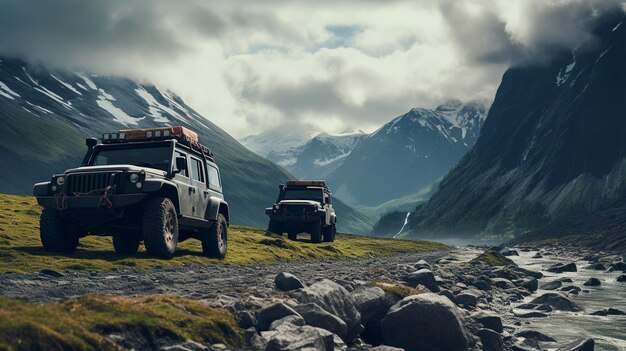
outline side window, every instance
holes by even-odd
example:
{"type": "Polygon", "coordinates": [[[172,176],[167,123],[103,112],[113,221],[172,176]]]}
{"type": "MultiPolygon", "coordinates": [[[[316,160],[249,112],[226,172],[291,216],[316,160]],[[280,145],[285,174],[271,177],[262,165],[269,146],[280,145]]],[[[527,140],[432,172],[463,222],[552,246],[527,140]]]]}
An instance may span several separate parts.
{"type": "Polygon", "coordinates": [[[202,163],[199,159],[191,158],[191,175],[192,179],[200,182],[204,182],[204,175],[203,170],[202,163]]]}
{"type": "MultiPolygon", "coordinates": [[[[177,174],[185,177],[189,177],[188,174],[188,169],[186,168],[182,170],[177,174]]],[[[176,151],[175,153],[175,157],[185,157],[186,159],[186,154],[182,153],[183,152],[176,151]]]]}
{"type": "Polygon", "coordinates": [[[221,187],[218,169],[210,165],[208,165],[208,172],[209,184],[210,186],[221,187]]]}

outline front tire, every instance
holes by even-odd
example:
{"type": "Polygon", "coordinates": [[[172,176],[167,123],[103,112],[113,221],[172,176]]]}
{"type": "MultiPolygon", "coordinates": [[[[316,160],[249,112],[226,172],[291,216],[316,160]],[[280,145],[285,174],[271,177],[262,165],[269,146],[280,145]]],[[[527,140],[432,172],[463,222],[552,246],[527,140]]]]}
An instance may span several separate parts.
{"type": "Polygon", "coordinates": [[[143,216],[143,236],[146,249],[149,254],[160,258],[169,259],[174,255],[178,241],[179,232],[178,223],[178,218],[174,204],[169,198],[160,197],[151,199],[146,204],[143,216]]]}
{"type": "Polygon", "coordinates": [[[282,234],[282,227],[280,223],[274,220],[270,220],[269,222],[267,231],[271,233],[278,234],[282,234]]]}
{"type": "Polygon", "coordinates": [[[140,241],[139,239],[129,234],[121,236],[113,236],[112,240],[115,252],[121,255],[132,255],[138,252],[140,241]]]}
{"type": "Polygon", "coordinates": [[[209,229],[207,234],[201,239],[202,243],[203,254],[208,257],[221,259],[225,258],[227,251],[228,224],[223,214],[219,213],[216,220],[209,229]]]}
{"type": "Polygon", "coordinates": [[[72,253],[76,250],[79,240],[78,236],[71,233],[67,230],[67,226],[64,220],[56,210],[44,208],[40,217],[40,237],[43,247],[46,251],[62,253],[68,254],[72,253]]]}
{"type": "Polygon", "coordinates": [[[334,224],[324,228],[323,239],[324,242],[333,242],[335,241],[336,233],[336,228],[334,224]]]}
{"type": "Polygon", "coordinates": [[[291,231],[293,232],[288,232],[288,239],[291,240],[296,241],[297,239],[297,232],[295,232],[291,231]]]}
{"type": "Polygon", "coordinates": [[[311,224],[310,232],[311,236],[311,242],[314,243],[322,243],[321,222],[320,220],[317,220],[311,224]]]}

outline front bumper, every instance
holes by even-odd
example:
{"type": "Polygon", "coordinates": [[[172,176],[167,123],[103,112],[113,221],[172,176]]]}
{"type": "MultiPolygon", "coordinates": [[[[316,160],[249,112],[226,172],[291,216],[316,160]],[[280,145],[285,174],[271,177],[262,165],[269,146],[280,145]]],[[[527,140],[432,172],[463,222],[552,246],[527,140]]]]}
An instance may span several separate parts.
{"type": "Polygon", "coordinates": [[[286,224],[294,224],[292,225],[301,224],[307,224],[312,223],[321,219],[322,217],[318,214],[301,214],[297,215],[289,214],[278,214],[272,213],[274,214],[268,214],[271,220],[286,224]]]}
{"type": "Polygon", "coordinates": [[[36,196],[38,204],[44,207],[59,210],[86,209],[94,209],[101,210],[121,208],[137,203],[143,200],[148,195],[145,193],[140,193],[136,194],[109,194],[105,200],[102,195],[72,196],[65,196],[61,195],[57,196],[36,196]]]}

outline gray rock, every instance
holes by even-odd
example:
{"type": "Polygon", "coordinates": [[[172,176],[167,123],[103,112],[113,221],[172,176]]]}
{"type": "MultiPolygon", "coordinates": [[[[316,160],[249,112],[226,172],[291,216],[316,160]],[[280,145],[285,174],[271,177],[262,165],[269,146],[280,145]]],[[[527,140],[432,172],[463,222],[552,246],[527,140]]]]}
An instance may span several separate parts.
{"type": "Polygon", "coordinates": [[[598,262],[589,265],[583,268],[593,270],[602,270],[602,271],[606,270],[606,268],[604,264],[600,262],[598,262]]]}
{"type": "Polygon", "coordinates": [[[451,291],[443,289],[443,290],[440,291],[439,294],[440,295],[447,297],[449,300],[455,304],[456,304],[456,299],[454,295],[451,291]]]}
{"type": "Polygon", "coordinates": [[[254,327],[257,323],[256,319],[252,313],[248,311],[242,310],[240,311],[235,311],[234,313],[237,321],[240,328],[245,329],[247,329],[251,327],[254,327]]]}
{"type": "Polygon", "coordinates": [[[477,305],[478,301],[478,297],[477,295],[470,292],[463,292],[461,293],[460,293],[455,296],[456,302],[458,305],[475,306],[477,305]]]}
{"type": "Polygon", "coordinates": [[[555,339],[544,334],[540,332],[532,330],[524,330],[516,333],[515,336],[522,337],[528,339],[533,339],[538,341],[547,342],[553,342],[557,341],[555,339]]]}
{"type": "Polygon", "coordinates": [[[492,280],[492,284],[498,288],[503,289],[513,289],[516,287],[515,286],[509,279],[501,278],[493,278],[492,280]]]}
{"type": "Polygon", "coordinates": [[[616,262],[609,265],[609,268],[614,271],[626,271],[626,263],[624,262],[616,262]]]}
{"type": "Polygon", "coordinates": [[[594,339],[590,338],[585,338],[587,339],[582,339],[576,340],[563,346],[558,349],[558,351],[593,351],[595,346],[595,342],[594,339]]]}
{"type": "Polygon", "coordinates": [[[616,315],[626,315],[626,312],[625,312],[621,310],[612,308],[607,308],[609,309],[605,309],[601,310],[591,313],[591,315],[603,316],[616,315]]]}
{"type": "Polygon", "coordinates": [[[499,351],[503,350],[503,340],[500,334],[490,329],[483,328],[478,330],[477,334],[480,338],[483,345],[483,351],[499,351]]]}
{"type": "Polygon", "coordinates": [[[375,347],[374,347],[370,350],[373,351],[404,351],[404,349],[385,345],[380,345],[375,347]]]}
{"type": "Polygon", "coordinates": [[[173,345],[162,347],[158,350],[167,351],[199,351],[210,350],[207,346],[194,341],[189,340],[191,341],[187,341],[173,345]]]}
{"type": "Polygon", "coordinates": [[[343,339],[346,337],[347,331],[347,326],[345,322],[338,317],[330,313],[323,309],[315,303],[307,303],[295,307],[295,310],[303,317],[306,324],[327,330],[343,339]]]}
{"type": "Polygon", "coordinates": [[[301,304],[310,303],[315,303],[326,311],[342,319],[347,324],[347,332],[345,340],[349,342],[353,340],[360,334],[363,329],[360,313],[357,308],[352,297],[348,291],[336,283],[326,279],[324,279],[305,288],[298,294],[297,299],[301,304]]]}
{"type": "Polygon", "coordinates": [[[557,310],[566,311],[581,311],[581,308],[565,296],[559,293],[554,293],[546,293],[532,300],[531,303],[540,305],[545,304],[550,305],[553,309],[557,310]]]}
{"type": "Polygon", "coordinates": [[[621,275],[617,277],[616,280],[618,282],[622,282],[622,283],[626,282],[626,275],[621,275]]]}
{"type": "Polygon", "coordinates": [[[576,264],[572,262],[573,263],[563,264],[559,263],[552,266],[547,269],[548,272],[556,273],[571,272],[576,272],[577,270],[576,264]]]}
{"type": "Polygon", "coordinates": [[[601,281],[599,279],[592,277],[591,277],[582,285],[587,286],[599,286],[601,285],[601,281]]]}
{"type": "Polygon", "coordinates": [[[525,279],[521,284],[521,286],[530,292],[535,292],[538,288],[538,281],[536,278],[532,277],[531,278],[525,279]]]}
{"type": "Polygon", "coordinates": [[[555,281],[546,282],[546,283],[541,285],[541,288],[545,290],[555,290],[561,287],[562,287],[562,282],[558,280],[553,280],[555,281]]]}
{"type": "Polygon", "coordinates": [[[367,324],[370,320],[382,310],[388,308],[388,306],[385,302],[385,291],[379,287],[369,286],[358,286],[351,294],[352,297],[357,308],[361,315],[361,322],[363,325],[367,324]]]}
{"type": "Polygon", "coordinates": [[[294,315],[290,315],[274,321],[270,324],[269,330],[277,330],[281,328],[285,327],[285,325],[294,326],[302,326],[306,324],[304,319],[300,316],[294,315]]]}
{"type": "Polygon", "coordinates": [[[246,341],[246,345],[251,349],[256,350],[264,350],[267,345],[267,340],[258,334],[255,328],[249,328],[244,331],[244,337],[246,341]]]}
{"type": "Polygon", "coordinates": [[[440,291],[433,273],[430,269],[424,268],[417,271],[411,273],[406,277],[406,281],[408,282],[411,287],[415,287],[420,284],[425,286],[429,290],[432,292],[438,292],[440,291]]]}
{"type": "Polygon", "coordinates": [[[442,350],[455,351],[468,350],[468,341],[465,333],[464,322],[460,312],[457,307],[445,297],[430,293],[408,296],[395,304],[381,322],[381,328],[384,344],[403,348],[409,351],[435,351],[442,350]]]}
{"type": "Polygon", "coordinates": [[[572,292],[580,292],[581,290],[580,288],[576,286],[570,285],[571,286],[566,286],[558,290],[561,290],[559,291],[572,292]]]}
{"type": "Polygon", "coordinates": [[[333,334],[323,329],[305,325],[292,328],[286,328],[275,331],[265,332],[262,335],[268,339],[268,342],[265,351],[276,351],[305,350],[309,351],[316,350],[326,351],[335,350],[335,343],[333,334]]]}
{"type": "Polygon", "coordinates": [[[497,315],[484,312],[480,312],[472,316],[474,320],[481,324],[486,328],[490,329],[496,332],[501,333],[503,332],[503,326],[501,318],[497,315]]]}
{"type": "Polygon", "coordinates": [[[515,311],[514,314],[515,317],[522,318],[540,318],[547,317],[548,315],[544,313],[537,311],[519,312],[515,311]]]}
{"type": "Polygon", "coordinates": [[[283,303],[279,302],[263,309],[258,313],[258,320],[257,325],[259,330],[263,331],[268,330],[272,322],[277,320],[288,316],[295,315],[301,317],[295,310],[283,303]]]}
{"type": "Polygon", "coordinates": [[[298,278],[294,275],[290,273],[285,272],[281,272],[276,275],[274,280],[276,287],[280,290],[285,291],[289,291],[297,289],[304,288],[305,286],[303,282],[298,278]]]}
{"type": "Polygon", "coordinates": [[[418,261],[414,266],[415,269],[418,270],[426,268],[427,269],[431,269],[431,265],[424,260],[422,259],[418,261]]]}
{"type": "Polygon", "coordinates": [[[516,270],[525,275],[528,276],[538,279],[540,279],[543,277],[543,273],[526,269],[520,267],[516,267],[516,270]]]}
{"type": "Polygon", "coordinates": [[[542,256],[541,253],[537,252],[536,254],[531,257],[531,258],[536,259],[543,258],[543,254],[542,256]]]}

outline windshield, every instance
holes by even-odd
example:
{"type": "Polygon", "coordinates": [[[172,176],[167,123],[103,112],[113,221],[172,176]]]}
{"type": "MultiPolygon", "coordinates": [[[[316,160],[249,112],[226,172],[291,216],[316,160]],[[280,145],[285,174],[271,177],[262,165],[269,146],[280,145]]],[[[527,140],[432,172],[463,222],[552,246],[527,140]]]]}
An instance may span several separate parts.
{"type": "Polygon", "coordinates": [[[169,172],[172,155],[171,147],[148,147],[144,148],[139,148],[107,149],[102,149],[96,152],[92,166],[110,165],[127,164],[158,169],[169,172]]]}
{"type": "Polygon", "coordinates": [[[320,189],[285,189],[283,196],[283,200],[309,200],[318,202],[322,203],[323,195],[323,191],[320,189]]]}

